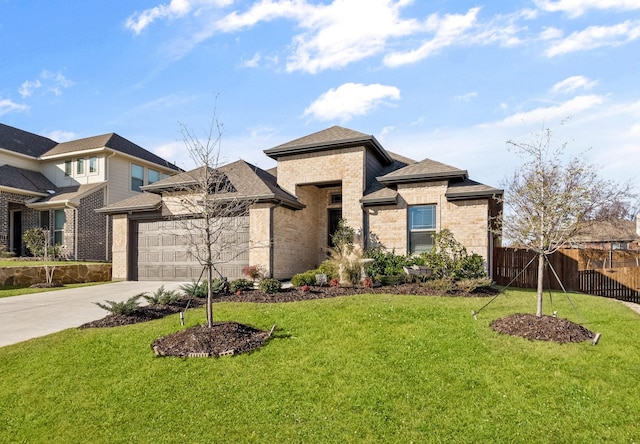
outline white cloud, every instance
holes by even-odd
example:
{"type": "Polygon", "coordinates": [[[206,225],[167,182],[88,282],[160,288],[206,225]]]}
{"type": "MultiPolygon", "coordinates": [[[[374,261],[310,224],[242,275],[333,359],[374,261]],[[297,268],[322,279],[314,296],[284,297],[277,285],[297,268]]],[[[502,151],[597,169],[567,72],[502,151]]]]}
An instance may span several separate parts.
{"type": "Polygon", "coordinates": [[[551,106],[538,108],[528,111],[518,112],[498,122],[493,123],[490,125],[509,127],[532,123],[541,122],[549,120],[560,120],[575,115],[603,104],[605,100],[604,96],[594,95],[584,95],[575,97],[565,102],[551,106]]]}
{"type": "Polygon", "coordinates": [[[73,132],[60,130],[54,130],[42,135],[60,143],[76,139],[77,135],[73,132]]]}
{"type": "Polygon", "coordinates": [[[252,68],[257,68],[261,59],[261,55],[257,52],[251,59],[247,60],[245,60],[242,64],[243,67],[252,68]]]}
{"type": "Polygon", "coordinates": [[[551,94],[563,94],[572,93],[580,89],[585,90],[589,90],[597,85],[597,81],[590,80],[586,77],[582,76],[572,76],[568,78],[555,84],[551,89],[551,94]]]}
{"type": "Polygon", "coordinates": [[[141,12],[137,12],[131,15],[125,22],[125,27],[137,34],[139,34],[156,20],[170,19],[176,19],[185,16],[191,12],[197,14],[206,9],[213,8],[221,8],[232,4],[234,0],[171,0],[169,4],[161,4],[155,7],[147,9],[141,12]]]}
{"type": "Polygon", "coordinates": [[[456,96],[453,98],[456,100],[468,102],[478,97],[478,93],[476,92],[470,92],[465,94],[456,96]]]}
{"type": "Polygon", "coordinates": [[[28,97],[32,95],[34,91],[42,86],[42,83],[37,79],[34,81],[30,81],[28,80],[22,83],[22,84],[18,90],[19,94],[24,98],[28,97]]]}
{"type": "Polygon", "coordinates": [[[384,61],[385,65],[392,67],[416,62],[439,52],[442,48],[450,46],[454,44],[459,44],[465,33],[467,31],[474,26],[480,8],[473,8],[464,15],[458,14],[447,14],[441,17],[439,14],[434,14],[429,17],[425,24],[425,30],[433,33],[434,37],[421,45],[419,48],[404,52],[393,52],[384,57],[384,61]]]}
{"type": "Polygon", "coordinates": [[[0,116],[13,112],[23,112],[29,110],[29,108],[27,105],[21,104],[16,103],[9,99],[4,99],[0,98],[0,116]]]}
{"type": "Polygon", "coordinates": [[[367,85],[355,83],[346,83],[336,88],[328,91],[324,93],[305,110],[304,115],[312,117],[324,121],[337,119],[344,122],[349,120],[355,116],[364,115],[368,113],[374,108],[388,99],[395,100],[400,100],[400,90],[396,87],[378,84],[373,84],[367,85]]]}
{"type": "Polygon", "coordinates": [[[620,46],[637,39],[640,38],[640,20],[630,20],[611,26],[591,26],[582,31],[578,31],[573,33],[566,38],[553,44],[547,49],[545,53],[547,57],[553,57],[572,52],[604,47],[613,47],[620,46]]]}
{"type": "Polygon", "coordinates": [[[548,12],[563,12],[573,18],[583,15],[586,11],[591,9],[608,10],[621,10],[623,11],[640,9],[640,3],[636,0],[535,0],[535,4],[541,9],[548,12]]]}

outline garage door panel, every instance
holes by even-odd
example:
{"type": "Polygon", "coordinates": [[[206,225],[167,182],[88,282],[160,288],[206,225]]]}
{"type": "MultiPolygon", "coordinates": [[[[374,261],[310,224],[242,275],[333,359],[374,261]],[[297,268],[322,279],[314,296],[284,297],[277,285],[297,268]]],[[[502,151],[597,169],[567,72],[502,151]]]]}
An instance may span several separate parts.
{"type": "MultiPolygon", "coordinates": [[[[188,281],[200,278],[203,268],[198,262],[196,256],[188,248],[188,231],[185,227],[184,221],[140,221],[138,225],[138,244],[137,263],[139,280],[149,280],[188,281]]],[[[215,265],[221,274],[229,279],[243,277],[242,270],[248,263],[248,249],[249,243],[248,218],[243,217],[229,224],[231,231],[220,234],[220,238],[234,246],[232,250],[224,247],[221,256],[222,263],[215,265]]],[[[201,221],[191,220],[190,225],[201,225],[201,221]]],[[[199,234],[195,233],[199,239],[203,238],[199,234]]],[[[202,239],[198,245],[203,245],[202,239]]]]}

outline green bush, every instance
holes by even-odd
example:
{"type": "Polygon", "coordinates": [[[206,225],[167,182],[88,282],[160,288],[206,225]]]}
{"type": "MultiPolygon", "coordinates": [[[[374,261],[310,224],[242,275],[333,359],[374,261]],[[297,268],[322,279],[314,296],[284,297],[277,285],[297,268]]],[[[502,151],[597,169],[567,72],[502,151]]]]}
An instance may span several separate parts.
{"type": "Polygon", "coordinates": [[[444,278],[439,278],[426,281],[423,285],[429,289],[433,291],[438,293],[443,294],[451,293],[456,288],[453,279],[446,277],[442,277],[444,278]]]}
{"type": "Polygon", "coordinates": [[[190,283],[184,284],[179,287],[181,290],[185,292],[188,296],[196,298],[207,298],[207,292],[208,286],[206,281],[200,282],[193,281],[190,283]]]}
{"type": "Polygon", "coordinates": [[[252,290],[254,288],[253,283],[253,281],[248,279],[239,278],[234,280],[230,283],[230,288],[232,292],[252,290]]]}
{"type": "Polygon", "coordinates": [[[175,290],[165,290],[164,285],[163,285],[150,295],[143,293],[142,295],[149,304],[154,305],[170,305],[178,301],[181,297],[180,293],[175,290]]]}
{"type": "Polygon", "coordinates": [[[110,301],[106,300],[104,304],[97,302],[94,303],[101,308],[108,311],[113,314],[126,315],[131,315],[135,313],[139,308],[139,304],[138,300],[146,294],[141,292],[140,294],[133,296],[126,301],[118,302],[110,301]]]}
{"type": "Polygon", "coordinates": [[[293,276],[291,281],[292,285],[296,287],[300,287],[304,285],[314,286],[317,284],[316,280],[316,276],[319,272],[316,270],[311,270],[306,272],[297,274],[293,276]]]}
{"type": "Polygon", "coordinates": [[[338,269],[335,263],[329,260],[324,260],[320,265],[317,270],[316,274],[325,274],[330,281],[332,278],[338,277],[338,269]]]}
{"type": "Polygon", "coordinates": [[[25,231],[23,235],[23,239],[25,246],[30,254],[35,257],[44,257],[45,253],[46,237],[47,236],[43,228],[34,228],[25,231]]]}
{"type": "Polygon", "coordinates": [[[414,265],[416,262],[416,258],[414,258],[402,255],[396,255],[394,251],[384,251],[378,247],[377,249],[368,251],[364,256],[375,260],[364,267],[368,276],[374,276],[380,275],[385,276],[399,275],[404,273],[403,267],[414,265]]]}
{"type": "Polygon", "coordinates": [[[376,275],[375,278],[376,281],[380,282],[380,284],[384,286],[391,285],[398,285],[407,282],[407,276],[403,273],[404,274],[386,275],[376,275]]]}
{"type": "Polygon", "coordinates": [[[461,258],[458,263],[453,276],[457,279],[479,279],[486,278],[486,274],[483,257],[477,254],[472,254],[472,255],[461,258]]]}
{"type": "Polygon", "coordinates": [[[282,286],[281,282],[272,278],[268,278],[261,281],[259,285],[260,290],[264,293],[270,294],[274,294],[280,291],[282,286]]]}

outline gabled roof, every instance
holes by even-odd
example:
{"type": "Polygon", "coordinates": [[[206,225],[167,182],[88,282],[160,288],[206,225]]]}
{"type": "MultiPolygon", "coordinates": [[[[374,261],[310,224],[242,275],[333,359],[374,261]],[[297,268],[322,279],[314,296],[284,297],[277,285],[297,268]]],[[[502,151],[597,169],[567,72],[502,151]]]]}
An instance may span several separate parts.
{"type": "Polygon", "coordinates": [[[363,145],[372,150],[375,155],[379,157],[384,164],[389,164],[393,162],[391,157],[374,136],[338,126],[333,126],[327,129],[311,134],[264,151],[266,155],[276,160],[280,157],[312,152],[321,151],[354,146],[363,145]]]}
{"type": "Polygon", "coordinates": [[[463,200],[488,198],[490,197],[503,195],[504,191],[501,189],[494,188],[469,179],[467,179],[460,181],[450,181],[445,195],[448,201],[463,200]]]}
{"type": "Polygon", "coordinates": [[[0,187],[4,187],[22,191],[28,194],[39,195],[49,195],[48,190],[55,190],[55,185],[46,178],[42,173],[24,169],[8,165],[0,166],[0,187]]]}
{"type": "Polygon", "coordinates": [[[65,142],[58,144],[40,156],[44,159],[52,158],[78,152],[97,150],[107,148],[125,154],[142,159],[161,166],[175,170],[180,170],[177,166],[152,153],[115,133],[110,133],[102,135],[96,136],[65,142]]]}
{"type": "MultiPolygon", "coordinates": [[[[292,209],[300,209],[305,207],[295,197],[278,186],[274,176],[263,170],[242,160],[237,161],[212,170],[231,185],[232,191],[219,193],[212,198],[229,199],[241,199],[254,200],[258,202],[270,202],[277,203],[292,209]]],[[[190,171],[183,172],[147,186],[141,187],[143,191],[158,193],[189,189],[197,186],[198,180],[205,172],[204,166],[190,171]]]]}
{"type": "Polygon", "coordinates": [[[602,221],[588,221],[583,224],[579,235],[571,241],[574,243],[587,243],[624,242],[629,242],[640,239],[640,226],[637,221],[621,220],[612,221],[608,220],[602,221]]]}
{"type": "Polygon", "coordinates": [[[53,189],[54,193],[49,193],[49,195],[26,205],[31,208],[50,207],[69,204],[72,205],[77,206],[82,198],[106,186],[106,183],[102,182],[98,183],[78,185],[58,188],[59,189],[53,189]]]}
{"type": "Polygon", "coordinates": [[[97,212],[111,214],[126,213],[130,211],[151,211],[159,209],[161,206],[161,195],[149,192],[143,192],[121,201],[108,205],[107,206],[96,210],[97,212]]]}
{"type": "Polygon", "coordinates": [[[5,149],[17,153],[36,158],[56,146],[57,142],[47,138],[0,123],[0,149],[5,149]]]}
{"type": "Polygon", "coordinates": [[[382,176],[377,177],[378,181],[386,185],[401,183],[419,182],[426,181],[456,179],[467,179],[468,175],[467,171],[463,170],[429,159],[425,159],[421,161],[396,170],[382,176]]]}

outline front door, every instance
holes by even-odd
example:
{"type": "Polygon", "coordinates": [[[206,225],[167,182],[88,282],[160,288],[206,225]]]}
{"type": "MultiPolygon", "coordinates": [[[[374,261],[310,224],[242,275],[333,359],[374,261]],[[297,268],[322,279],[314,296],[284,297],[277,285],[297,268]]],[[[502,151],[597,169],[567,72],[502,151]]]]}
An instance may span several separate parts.
{"type": "Polygon", "coordinates": [[[22,211],[11,211],[10,216],[11,230],[10,247],[10,251],[12,252],[17,256],[22,256],[22,211]]]}
{"type": "Polygon", "coordinates": [[[335,246],[334,245],[332,239],[332,238],[338,227],[339,222],[342,217],[342,208],[332,208],[328,210],[328,234],[327,245],[331,247],[335,246]]]}

